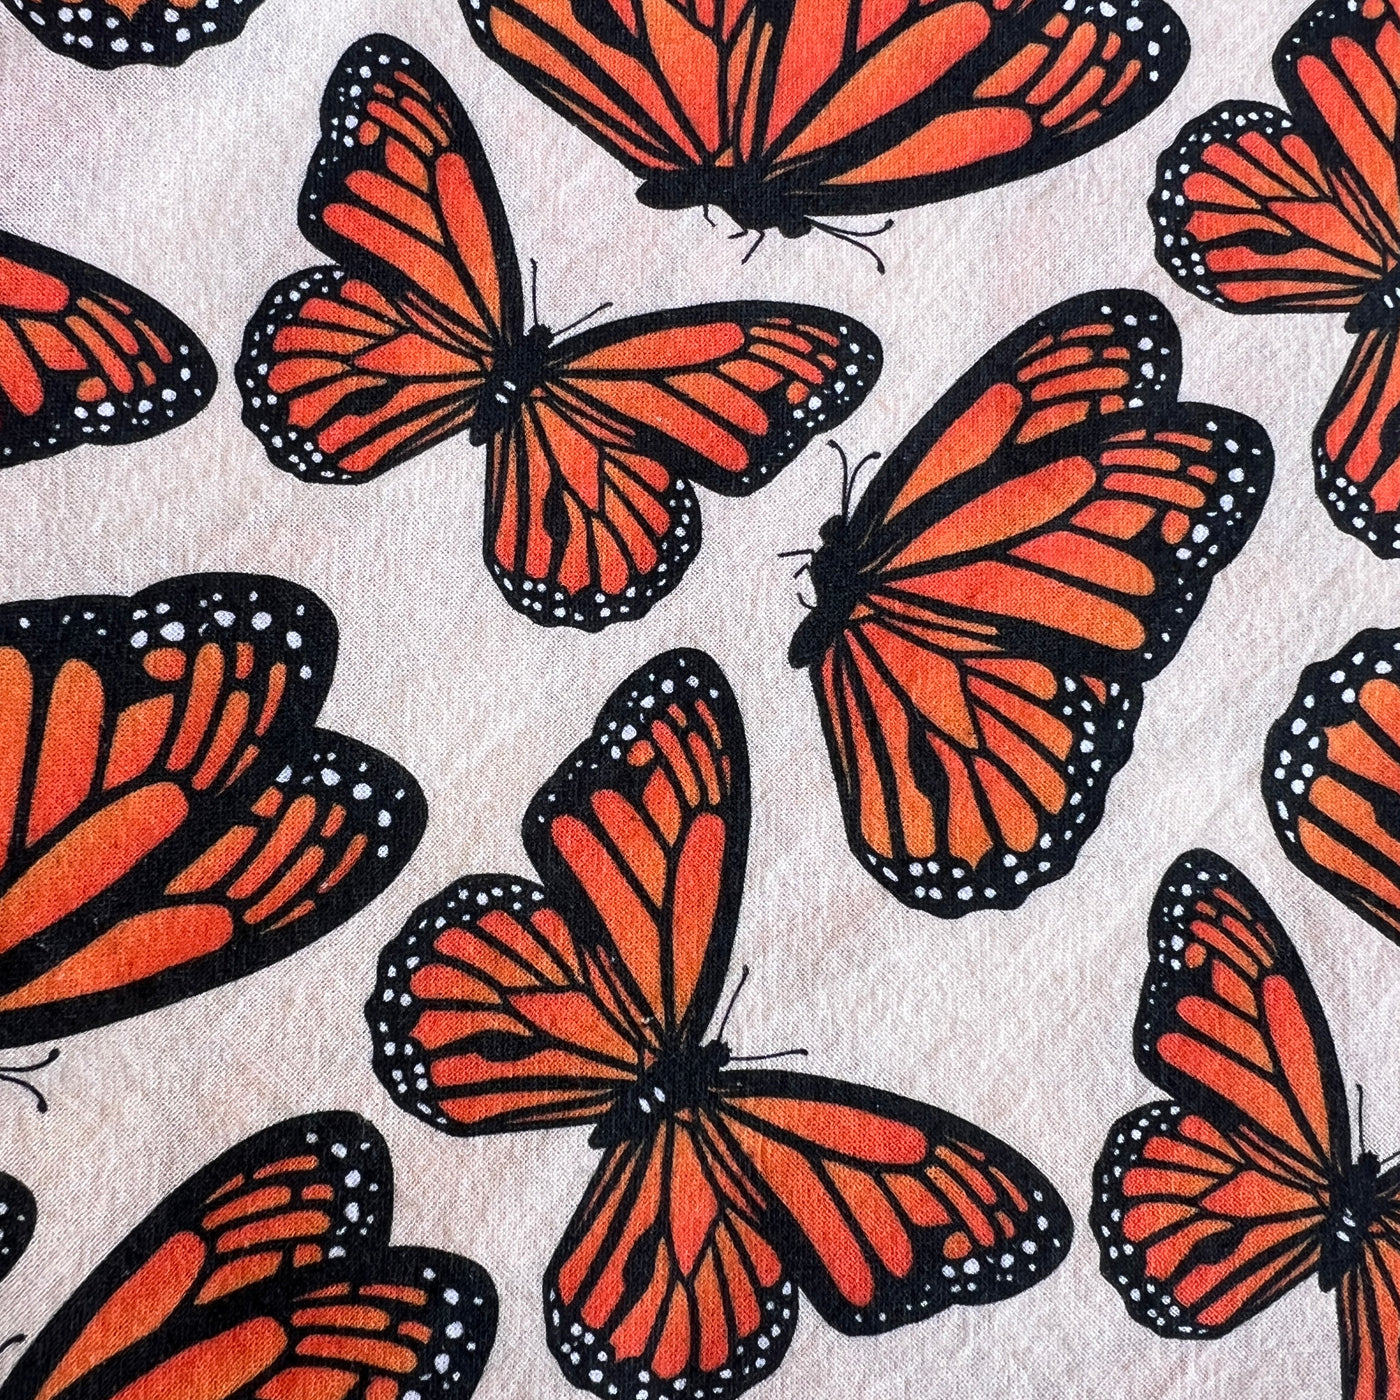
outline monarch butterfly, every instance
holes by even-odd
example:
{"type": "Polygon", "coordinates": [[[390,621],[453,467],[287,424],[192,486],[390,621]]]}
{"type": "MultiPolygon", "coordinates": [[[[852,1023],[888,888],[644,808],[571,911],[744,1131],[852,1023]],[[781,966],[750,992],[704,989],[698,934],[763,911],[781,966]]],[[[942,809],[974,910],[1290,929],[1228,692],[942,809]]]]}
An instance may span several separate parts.
{"type": "Polygon", "coordinates": [[[1159,162],[1152,211],[1157,230],[1157,259],[1182,287],[1204,299],[1235,312],[1347,312],[1346,328],[1358,336],[1346,367],[1314,430],[1313,445],[1317,493],[1338,527],[1361,540],[1379,557],[1400,556],[1400,365],[1400,307],[1394,271],[1400,258],[1400,144],[1391,114],[1400,95],[1400,8],[1394,0],[1329,1],[1308,10],[1274,50],[1274,74],[1290,111],[1251,102],[1225,102],[1186,126],[1159,162]]]}
{"type": "Polygon", "coordinates": [[[0,467],[53,455],[83,443],[127,443],[146,439],[187,421],[203,408],[214,392],[218,376],[208,353],[189,328],[153,299],[114,277],[76,259],[8,233],[0,232],[0,467]]]}
{"type": "Polygon", "coordinates": [[[247,425],[260,437],[273,464],[313,482],[365,482],[460,430],[488,450],[484,545],[486,565],[510,604],[537,623],[597,630],[615,620],[639,617],[676,585],[700,545],[700,519],[691,483],[733,496],[751,493],[796,455],[814,435],[844,420],[872,388],[882,362],[877,337],[852,319],[813,307],[751,301],[629,317],[563,340],[538,323],[526,332],[519,268],[504,210],[478,140],[456,96],[427,60],[396,39],[376,34],[352,46],[342,58],[322,100],[322,136],[303,190],[299,220],[307,238],[341,265],[299,272],[274,286],[249,325],[237,371],[247,425]]]}
{"type": "Polygon", "coordinates": [[[0,1281],[8,1275],[28,1247],[33,1234],[37,1216],[37,1206],[31,1191],[24,1183],[8,1173],[0,1172],[0,1281]]]}
{"type": "Polygon", "coordinates": [[[1269,731],[1262,774],[1263,795],[1281,846],[1295,865],[1388,937],[1400,943],[1400,757],[1400,686],[1394,677],[1400,664],[1400,631],[1371,629],[1356,635],[1337,655],[1303,670],[1293,701],[1269,731]]]}
{"type": "Polygon", "coordinates": [[[197,50],[234,39],[241,33],[249,15],[263,0],[152,0],[82,0],[82,4],[60,0],[10,0],[14,13],[47,48],[103,71],[135,63],[178,65],[197,50]]]}
{"type": "Polygon", "coordinates": [[[635,672],[606,702],[592,733],[536,795],[523,821],[523,841],[543,883],[508,875],[468,875],[419,908],[381,956],[377,986],[367,1006],[377,1075],[400,1106],[447,1133],[468,1135],[587,1122],[603,1159],[545,1274],[548,1344],[570,1382],[603,1397],[656,1393],[735,1397],[778,1367],[796,1326],[799,1290],[842,1333],[879,1333],[951,1306],[1005,1299],[1050,1274],[1069,1248],[1073,1225],[1060,1197],[1040,1172],[999,1139],[940,1110],[894,1095],[821,1077],[739,1066],[722,1037],[703,1042],[726,979],[742,890],[749,820],[749,774],[743,727],[728,681],[705,653],[678,649],[635,672]]]}
{"type": "Polygon", "coordinates": [[[644,181],[636,195],[644,205],[664,209],[714,205],[745,231],[776,229],[789,238],[819,229],[853,241],[861,236],[826,224],[824,218],[898,210],[984,189],[1058,165],[1115,138],[1164,102],[1185,68],[1190,47],[1182,22],[1162,0],[954,0],[710,0],[695,4],[649,4],[644,0],[460,0],[473,35],[484,52],[644,181]]]}
{"type": "Polygon", "coordinates": [[[467,1258],[433,1249],[388,1247],[393,1208],[392,1167],[384,1141],[371,1124],[351,1113],[324,1113],[286,1120],[239,1143],[178,1187],[106,1257],[35,1339],[0,1389],[3,1400],[178,1396],[214,1400],[276,1400],[280,1397],[366,1397],[370,1400],[467,1400],[480,1378],[494,1338],[497,1298],[487,1273],[467,1258]]]}
{"type": "Polygon", "coordinates": [[[1135,1059],[1143,1073],[1172,1096],[1123,1116],[1111,1129],[1097,1167],[1091,1226],[1100,1243],[1102,1273],[1123,1297],[1131,1317],[1164,1336],[1212,1339],[1230,1331],[1312,1273],[1324,1291],[1336,1290],[1345,1400],[1383,1400],[1400,1385],[1400,1168],[1382,1169],[1376,1154],[1363,1149],[1353,1161],[1345,1090],[1328,1026],[1298,954],[1261,895],[1240,872],[1212,852],[1196,850],[1177,858],[1159,888],[1149,936],[1151,959],[1134,1030],[1135,1059]]]}
{"type": "Polygon", "coordinates": [[[167,580],[128,598],[96,595],[0,606],[0,1045],[23,1045],[97,1026],[218,986],[294,952],[359,911],[389,885],[417,846],[426,821],[425,801],[414,779],[393,760],[357,741],[313,726],[335,672],[335,619],[315,594],[283,580],[236,574],[205,574],[167,580]]]}
{"type": "Polygon", "coordinates": [[[880,468],[857,505],[825,524],[810,564],[817,602],[792,639],[790,662],[810,669],[851,848],[868,870],[902,902],[944,916],[1019,905],[1032,890],[1065,874],[1101,817],[1110,780],[1129,758],[1143,683],[1168,664],[1204,603],[1214,574],[1233,559],[1255,525],[1272,480],[1272,450],[1263,428],[1247,417],[1215,406],[1177,403],[1181,343],[1163,305],[1140,291],[1093,292],[1062,303],[1013,332],[952,386],[880,468]]]}

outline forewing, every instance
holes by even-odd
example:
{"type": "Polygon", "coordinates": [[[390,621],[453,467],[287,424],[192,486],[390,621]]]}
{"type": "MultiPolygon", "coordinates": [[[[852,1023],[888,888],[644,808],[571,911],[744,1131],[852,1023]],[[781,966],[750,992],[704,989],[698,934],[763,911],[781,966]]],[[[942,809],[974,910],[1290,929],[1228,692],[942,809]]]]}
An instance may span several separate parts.
{"type": "Polygon", "coordinates": [[[1197,1338],[1220,1336],[1255,1314],[1318,1266],[1331,1186],[1326,1178],[1272,1152],[1248,1129],[1225,1130],[1207,1116],[1171,1102],[1158,1102],[1124,1116],[1112,1127],[1097,1165],[1090,1223],[1099,1243],[1101,1273],[1119,1292],[1132,1318],[1166,1337],[1197,1338]]]}
{"type": "Polygon", "coordinates": [[[956,1305],[991,1302],[1017,1294],[1052,1273],[1069,1249],[1074,1227],[1064,1202],[1042,1173],[1006,1144],[969,1123],[913,1100],[823,1078],[770,1071],[725,1072],[719,1090],[717,1146],[713,1150],[762,1202],[762,1229],[795,1282],[832,1326],[851,1334],[879,1333],[956,1305]]]}
{"type": "MultiPolygon", "coordinates": [[[[392,1215],[392,1172],[387,1151],[376,1129],[355,1114],[328,1113],[287,1120],[236,1145],[175,1190],[98,1266],[28,1348],[0,1390],[4,1400],[48,1400],[80,1385],[84,1394],[113,1395],[122,1385],[103,1388],[99,1378],[145,1374],[183,1350],[186,1337],[207,1333],[208,1319],[238,1311],[247,1328],[221,1345],[244,1355],[278,1356],[286,1343],[258,1320],[260,1298],[279,1285],[315,1275],[323,1263],[377,1255],[387,1245],[392,1215]]],[[[226,1385],[232,1378],[214,1347],[209,1368],[226,1385]]],[[[190,1372],[167,1371],[164,1383],[172,1389],[190,1372]]]]}
{"type": "Polygon", "coordinates": [[[489,358],[482,345],[464,340],[429,313],[417,294],[379,290],[393,278],[363,279],[331,266],[298,272],[274,285],[248,324],[235,376],[244,400],[243,422],[259,437],[272,464],[307,480],[345,485],[370,480],[471,424],[489,358]]]}
{"type": "Polygon", "coordinates": [[[248,425],[259,435],[274,465],[312,479],[344,483],[369,479],[470,422],[482,383],[500,349],[524,332],[519,267],[498,192],[476,135],[451,87],[425,58],[395,38],[374,34],[352,45],[341,57],[321,103],[322,134],[303,187],[299,215],[305,237],[343,265],[298,273],[272,287],[247,329],[238,371],[248,425]]]}
{"type": "Polygon", "coordinates": [[[565,7],[538,0],[462,0],[462,9],[474,38],[488,55],[637,174],[643,176],[707,165],[730,145],[731,104],[754,104],[773,25],[755,0],[724,0],[700,7],[688,7],[669,0],[595,0],[565,7]]]}
{"type": "Polygon", "coordinates": [[[1317,493],[1339,528],[1361,540],[1381,559],[1400,555],[1400,366],[1396,365],[1400,338],[1394,325],[1361,330],[1344,370],[1314,431],[1313,446],[1317,493]]]}
{"type": "Polygon", "coordinates": [[[1156,108],[1176,85],[1190,54],[1185,28],[1174,12],[1158,0],[1070,7],[1057,0],[985,0],[931,5],[866,1],[832,6],[792,4],[767,115],[763,175],[794,205],[806,214],[848,214],[904,208],[988,188],[1058,165],[1115,138],[1156,108]]]}
{"type": "Polygon", "coordinates": [[[617,1142],[606,1153],[547,1270],[544,1282],[544,1308],[549,1345],[570,1383],[604,1397],[637,1393],[653,1384],[727,1400],[772,1374],[783,1358],[797,1322],[798,1298],[791,1278],[765,1234],[755,1185],[725,1146],[714,1114],[702,1109],[664,1120],[651,1135],[617,1142]]]}
{"type": "Polygon", "coordinates": [[[1392,215],[1385,215],[1358,184],[1347,188],[1288,114],[1265,104],[1228,101],[1188,124],[1159,159],[1156,188],[1150,206],[1157,232],[1157,261],[1185,290],[1232,311],[1251,312],[1348,310],[1359,305],[1397,254],[1392,215]]]}
{"type": "Polygon", "coordinates": [[[363,907],[398,873],[418,842],[427,816],[420,790],[400,765],[354,740],[311,727],[335,669],[335,619],[313,594],[280,580],[240,575],[198,575],[157,585],[129,599],[96,597],[7,605],[0,626],[0,1042],[19,1044],[96,1025],[218,985],[294,951],[363,907]]]}
{"type": "Polygon", "coordinates": [[[1209,851],[1197,850],[1181,855],[1164,876],[1156,898],[1149,935],[1150,959],[1135,1026],[1135,1057],[1142,1072],[1178,1102],[1291,1179],[1323,1184],[1336,1180],[1350,1164],[1350,1137],[1345,1091],[1327,1023],[1296,951],[1264,900],[1240,872],[1209,851]]]}
{"type": "Polygon", "coordinates": [[[451,87],[427,59],[393,36],[371,35],[353,44],[340,58],[321,103],[322,137],[310,164],[298,211],[303,233],[316,247],[372,281],[388,277],[425,316],[439,319],[445,334],[485,350],[518,335],[524,322],[518,262],[500,197],[476,133],[451,87]]]}
{"type": "Polygon", "coordinates": [[[546,381],[527,401],[520,419],[491,443],[484,544],[485,561],[511,603],[536,621],[597,629],[619,619],[639,617],[678,583],[700,543],[700,516],[687,480],[733,496],[753,492],[797,455],[815,435],[838,426],[863,401],[879,374],[882,350],[874,334],[854,320],[820,308],[772,303],[730,303],[657,313],[614,322],[556,347],[546,381]]]}
{"type": "Polygon", "coordinates": [[[151,297],[89,264],[11,234],[0,232],[0,467],[49,456],[86,443],[117,444],[144,440],[186,422],[202,409],[213,395],[218,376],[208,353],[190,329],[151,297]]]}
{"type": "Polygon", "coordinates": [[[523,843],[545,886],[579,941],[613,970],[629,992],[628,1000],[655,1018],[656,1034],[666,1044],[696,1043],[711,1017],[726,975],[743,884],[750,811],[748,757],[742,722],[732,690],[716,663],[702,651],[683,649],[661,654],[632,674],[605,703],[591,737],[575,750],[534,798],[522,826],[523,843]]]}
{"type": "Polygon", "coordinates": [[[1295,865],[1392,940],[1400,941],[1400,735],[1400,688],[1393,676],[1400,663],[1400,632],[1370,629],[1357,634],[1338,654],[1304,669],[1290,705],[1269,730],[1262,773],[1263,795],[1281,846],[1295,865]]]}
{"type": "Polygon", "coordinates": [[[380,957],[376,988],[365,1008],[374,1043],[374,1070],[397,1104],[443,1131],[465,1135],[599,1120],[637,1073],[647,1044],[657,1044],[644,1010],[630,1002],[611,963],[580,943],[570,925],[539,886],[507,876],[467,876],[418,909],[380,957]]]}
{"type": "Polygon", "coordinates": [[[32,1237],[37,1217],[37,1207],[33,1195],[24,1183],[7,1173],[0,1172],[0,1280],[8,1275],[25,1251],[32,1237]]]}
{"type": "Polygon", "coordinates": [[[10,8],[44,46],[97,69],[114,69],[134,62],[175,66],[200,49],[236,38],[261,0],[228,0],[212,6],[205,0],[95,0],[76,6],[57,0],[19,0],[10,8]]]}

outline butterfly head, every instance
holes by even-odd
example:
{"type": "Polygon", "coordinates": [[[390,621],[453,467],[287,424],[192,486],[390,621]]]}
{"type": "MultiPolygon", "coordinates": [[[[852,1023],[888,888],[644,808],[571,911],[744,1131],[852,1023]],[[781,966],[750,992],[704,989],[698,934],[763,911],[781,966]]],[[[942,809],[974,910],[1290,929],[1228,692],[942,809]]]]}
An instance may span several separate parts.
{"type": "Polygon", "coordinates": [[[1379,280],[1349,314],[1345,324],[1346,330],[1352,334],[1394,328],[1400,321],[1400,268],[1393,268],[1379,280]]]}
{"type": "Polygon", "coordinates": [[[1382,1165],[1374,1152],[1363,1149],[1344,1177],[1337,1183],[1323,1233],[1318,1275],[1319,1285],[1324,1292],[1334,1290],[1345,1275],[1359,1263],[1368,1233],[1379,1212],[1382,1197],[1377,1187],[1382,1165]]]}
{"type": "Polygon", "coordinates": [[[624,1090],[590,1137],[590,1146],[606,1149],[620,1142],[643,1140],[655,1133],[663,1121],[706,1106],[718,1086],[720,1070],[731,1060],[729,1045],[718,1039],[698,1047],[682,1042],[644,1065],[636,1080],[624,1090]]]}
{"type": "Polygon", "coordinates": [[[505,429],[518,417],[523,403],[545,380],[550,347],[556,334],[548,327],[536,323],[519,342],[505,348],[481,384],[475,414],[469,430],[469,441],[476,446],[483,446],[505,429]]]}

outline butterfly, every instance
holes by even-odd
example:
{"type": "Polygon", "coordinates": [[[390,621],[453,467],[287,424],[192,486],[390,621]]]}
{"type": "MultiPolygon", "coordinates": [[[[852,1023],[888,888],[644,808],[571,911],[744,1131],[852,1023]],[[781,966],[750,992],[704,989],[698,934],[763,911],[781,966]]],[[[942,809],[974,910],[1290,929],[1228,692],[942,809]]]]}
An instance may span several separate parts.
{"type": "Polygon", "coordinates": [[[24,1183],[8,1173],[0,1171],[0,1281],[7,1276],[24,1253],[32,1238],[37,1216],[37,1206],[31,1191],[24,1183]]]}
{"type": "Polygon", "coordinates": [[[1163,1336],[1210,1339],[1229,1332],[1311,1274],[1325,1291],[1336,1291],[1345,1398],[1382,1400],[1400,1384],[1400,1168],[1383,1166],[1368,1149],[1353,1159],[1345,1090],[1327,1022],[1295,948],[1262,897],[1239,871],[1210,851],[1196,850],[1179,857],[1161,881],[1150,928],[1151,965],[1145,980],[1134,1034],[1135,1060],[1144,1074],[1173,1097],[1125,1114],[1111,1129],[1096,1168],[1091,1226],[1100,1244],[1102,1273],[1123,1297],[1131,1317],[1163,1336]]]}
{"type": "Polygon", "coordinates": [[[188,421],[206,405],[214,391],[218,376],[207,351],[186,325],[150,297],[95,267],[14,235],[0,231],[0,467],[49,456],[85,443],[113,444],[141,441],[188,421]]]}
{"type": "Polygon", "coordinates": [[[0,606],[0,1045],[21,1045],[98,1026],[217,986],[287,956],[358,912],[385,889],[415,850],[427,820],[424,799],[412,776],[388,757],[352,738],[313,727],[334,673],[338,630],[331,612],[312,592],[282,580],[239,574],[204,574],[166,580],[129,597],[94,595],[0,606]]]}
{"type": "Polygon", "coordinates": [[[1400,6],[1393,0],[1328,1],[1309,10],[1279,43],[1274,55],[1274,74],[1289,111],[1254,102],[1224,102],[1186,126],[1159,162],[1151,209],[1157,230],[1157,259],[1184,289],[1234,312],[1346,312],[1346,328],[1358,337],[1346,366],[1315,428],[1313,445],[1317,493],[1336,524],[1382,557],[1400,556],[1400,310],[1396,278],[1400,260],[1400,143],[1392,114],[1400,94],[1400,6]]]}
{"type": "Polygon", "coordinates": [[[917,0],[716,0],[692,4],[621,0],[460,0],[471,31],[485,53],[643,180],[636,198],[656,209],[719,207],[744,231],[778,230],[790,238],[818,229],[855,242],[862,235],[828,225],[825,218],[903,209],[980,190],[1056,166],[1114,139],[1164,102],[1185,69],[1190,47],[1183,23],[1162,0],[963,0],[939,5],[917,0]]]}
{"type": "Polygon", "coordinates": [[[1212,578],[1243,547],[1262,509],[1272,478],[1272,446],[1255,421],[1220,407],[1177,402],[1181,344],[1169,313],[1146,293],[1118,289],[1076,297],[1039,315],[995,346],[943,396],[878,470],[859,502],[825,524],[809,565],[817,601],[792,638],[789,661],[810,670],[851,847],[864,866],[902,902],[949,918],[979,908],[1016,908],[1034,888],[1065,875],[1102,815],[1109,782],[1129,757],[1144,683],[1171,660],[1205,601],[1212,578]]]}
{"type": "Polygon", "coordinates": [[[69,56],[95,69],[108,70],[135,63],[176,66],[198,50],[234,39],[241,33],[249,15],[263,0],[82,0],[82,4],[60,0],[11,0],[11,9],[37,39],[54,52],[69,56]]]}
{"type": "Polygon", "coordinates": [[[1278,838],[1290,861],[1387,936],[1400,943],[1400,735],[1400,631],[1370,629],[1357,634],[1336,656],[1309,666],[1302,673],[1292,702],[1271,728],[1266,744],[1262,778],[1263,795],[1278,838]]]}
{"type": "Polygon", "coordinates": [[[483,557],[509,603],[537,623],[597,630],[618,619],[639,617],[675,586],[698,549],[702,531],[692,483],[729,495],[747,495],[861,403],[880,373],[881,351],[875,334],[848,317],[814,307],[742,301],[634,316],[566,338],[538,324],[526,331],[519,267],[504,211],[479,142],[456,96],[427,60],[396,39],[376,34],[352,46],[342,58],[322,100],[322,136],[303,190],[299,220],[306,237],[339,264],[294,274],[273,287],[249,325],[237,371],[245,418],[276,466],[314,482],[365,482],[464,428],[471,443],[488,447],[483,557]]]}
{"type": "Polygon", "coordinates": [[[433,1249],[389,1246],[393,1206],[392,1168],[387,1148],[374,1126],[352,1113],[323,1113],[285,1120],[235,1145],[174,1190],[104,1259],[30,1345],[0,1389],[0,1400],[178,1396],[214,1400],[412,1400],[467,1400],[481,1376],[495,1335],[496,1295],[486,1271],[462,1256],[433,1249]]]}
{"type": "Polygon", "coordinates": [[[603,1397],[665,1392],[716,1400],[744,1392],[779,1366],[796,1325],[799,1289],[830,1324],[846,1334],[876,1334],[957,1304],[989,1302],[1018,1293],[1051,1273],[1069,1249],[1073,1225],[1061,1199],[1039,1170],[991,1135],[929,1105],[837,1080],[750,1066],[722,1038],[705,1040],[728,970],[744,876],[750,809],[748,758],[738,705],[720,668],[703,652],[681,649],[658,657],[628,678],[606,703],[592,733],[536,795],[523,820],[523,842],[542,882],[506,875],[468,875],[419,908],[381,956],[376,988],[367,1006],[377,1076],[401,1107],[447,1133],[470,1135],[586,1123],[602,1160],[548,1268],[544,1288],[548,1344],[570,1382],[603,1397]]]}

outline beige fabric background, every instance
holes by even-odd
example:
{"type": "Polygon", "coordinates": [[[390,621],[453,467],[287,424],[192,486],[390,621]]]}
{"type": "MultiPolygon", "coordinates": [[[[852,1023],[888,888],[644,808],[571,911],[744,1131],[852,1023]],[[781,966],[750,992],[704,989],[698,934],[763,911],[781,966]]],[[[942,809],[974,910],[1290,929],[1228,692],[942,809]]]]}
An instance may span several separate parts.
{"type": "Polygon", "coordinates": [[[423,783],[432,816],[418,854],[386,896],[310,949],[225,989],[73,1039],[41,1081],[54,1106],[42,1119],[18,1090],[0,1093],[2,1163],[32,1185],[42,1213],[31,1251],[0,1289],[0,1332],[38,1329],[95,1264],[170,1188],[247,1132],[301,1110],[348,1107],[370,1116],[392,1144],[398,1185],[395,1239],[466,1252],[492,1272],[501,1296],[501,1326],[481,1400],[570,1395],[544,1341],[539,1278],[595,1162],[583,1129],[459,1141],[401,1114],[372,1076],[362,1008],[379,950],[416,904],[465,871],[528,871],[517,831],[528,797],[590,725],[604,696],[632,667],[672,644],[703,644],[729,672],[749,727],[755,806],[747,891],[734,959],[754,968],[730,1026],[736,1054],[806,1045],[810,1068],[928,1099],[1007,1137],[1048,1171],[1074,1209],[1079,1239],[1048,1283],[989,1309],[962,1309],[876,1339],[844,1339],[807,1309],[788,1358],[762,1396],[1041,1397],[1336,1396],[1339,1385],[1334,1305],[1309,1283],[1228,1339],[1200,1345],[1159,1340],[1131,1322],[1100,1273],[1086,1220],[1091,1165],[1113,1118],[1155,1094],[1133,1067],[1129,1046],[1153,890],[1171,858],[1195,843],[1215,847],[1258,883],[1296,939],[1329,1013],[1347,1080],[1365,1082],[1371,1146],[1400,1149],[1400,951],[1284,862],[1256,789],[1264,734],[1307,662],[1332,653],[1361,626],[1400,624],[1400,572],[1333,528],[1313,494],[1309,434],[1350,345],[1338,318],[1239,318],[1177,291],[1155,264],[1145,206],[1157,155],[1187,119],[1227,96],[1277,101],[1268,61],[1299,0],[1175,0],[1194,42],[1188,74],[1164,106],[1121,139],[1077,162],[997,191],[904,213],[879,245],[890,274],[831,238],[770,239],[749,264],[699,214],[643,210],[623,169],[483,59],[452,0],[266,0],[241,39],[173,69],[98,74],[46,51],[10,18],[0,17],[0,83],[7,128],[0,224],[108,268],[166,301],[206,340],[223,378],[213,406],[187,426],[141,447],[81,449],[0,474],[0,580],[5,600],[86,591],[129,592],[167,575],[206,568],[266,570],[315,587],[343,628],[339,670],[323,720],[395,754],[423,783]],[[835,456],[817,446],[750,500],[702,499],[706,543],[680,590],[645,619],[595,636],[538,629],[507,608],[480,562],[483,454],[458,438],[360,489],[310,487],[273,469],[241,422],[231,371],[245,321],[273,279],[321,260],[298,234],[294,213],[325,81],[344,46],[377,29],[420,47],[457,87],[491,157],[523,259],[539,258],[541,316],[558,326],[610,298],[616,313],[737,295],[813,299],[860,316],[884,338],[887,371],[871,399],[837,435],[853,456],[893,446],[940,391],[1004,332],[1065,296],[1099,287],[1138,285],[1162,297],[1182,326],[1185,395],[1253,413],[1274,437],[1277,483],[1253,540],[1221,579],[1175,663],[1148,690],[1134,758],[1112,787],[1103,824],[1069,877],[1034,894],[1022,910],[942,921],[900,907],[849,856],[807,677],[787,668],[786,642],[801,613],[781,550],[812,545],[841,492],[835,456]]]}

